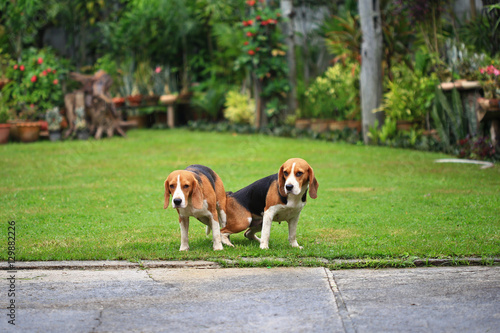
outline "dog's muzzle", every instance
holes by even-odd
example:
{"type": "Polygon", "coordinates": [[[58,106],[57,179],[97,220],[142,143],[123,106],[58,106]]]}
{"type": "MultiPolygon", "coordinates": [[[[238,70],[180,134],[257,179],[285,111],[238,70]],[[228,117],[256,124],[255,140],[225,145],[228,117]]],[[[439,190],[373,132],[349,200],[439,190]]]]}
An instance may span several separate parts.
{"type": "Polygon", "coordinates": [[[176,199],[173,199],[173,205],[176,207],[180,207],[182,203],[182,199],[178,198],[174,198],[176,199]]]}

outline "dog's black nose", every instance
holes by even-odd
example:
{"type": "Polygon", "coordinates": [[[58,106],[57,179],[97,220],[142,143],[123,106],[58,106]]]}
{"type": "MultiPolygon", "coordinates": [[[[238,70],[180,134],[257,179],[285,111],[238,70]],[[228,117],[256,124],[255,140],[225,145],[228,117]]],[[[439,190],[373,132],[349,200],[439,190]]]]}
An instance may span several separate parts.
{"type": "Polygon", "coordinates": [[[175,198],[173,201],[174,205],[178,206],[181,205],[182,201],[183,200],[179,198],[175,198]]]}
{"type": "Polygon", "coordinates": [[[293,189],[293,185],[292,184],[289,184],[285,185],[286,190],[288,191],[292,191],[293,189]]]}

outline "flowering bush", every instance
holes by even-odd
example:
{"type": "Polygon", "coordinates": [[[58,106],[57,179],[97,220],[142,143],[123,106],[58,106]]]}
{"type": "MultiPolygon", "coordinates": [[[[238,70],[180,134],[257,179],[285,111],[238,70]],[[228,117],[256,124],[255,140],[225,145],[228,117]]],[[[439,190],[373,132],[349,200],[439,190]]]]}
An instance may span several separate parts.
{"type": "Polygon", "coordinates": [[[20,118],[29,119],[35,119],[39,118],[48,110],[55,106],[59,106],[63,104],[63,92],[61,86],[61,82],[66,76],[68,66],[61,61],[57,59],[53,52],[47,49],[38,50],[31,48],[23,52],[20,62],[12,61],[7,70],[6,77],[12,81],[6,85],[3,90],[3,103],[15,111],[20,118]]]}
{"type": "Polygon", "coordinates": [[[242,53],[236,62],[236,67],[244,66],[256,75],[262,85],[262,91],[261,96],[265,98],[266,102],[266,109],[268,116],[279,115],[280,108],[287,104],[283,102],[286,95],[290,90],[290,86],[287,78],[286,47],[284,44],[284,36],[277,26],[282,17],[279,9],[274,9],[265,5],[265,1],[261,0],[257,1],[250,0],[245,2],[249,7],[247,19],[242,22],[240,26],[246,39],[242,47],[242,53]]]}
{"type": "Polygon", "coordinates": [[[493,65],[488,66],[480,69],[480,79],[481,85],[483,89],[485,98],[491,99],[496,98],[500,98],[500,70],[493,65]]]}
{"type": "Polygon", "coordinates": [[[302,110],[303,116],[307,117],[309,116],[318,118],[341,120],[352,119],[359,117],[359,103],[355,101],[359,93],[358,85],[359,69],[359,64],[350,64],[344,65],[339,62],[333,66],[329,67],[325,73],[314,81],[305,93],[306,101],[305,110],[302,110]]]}

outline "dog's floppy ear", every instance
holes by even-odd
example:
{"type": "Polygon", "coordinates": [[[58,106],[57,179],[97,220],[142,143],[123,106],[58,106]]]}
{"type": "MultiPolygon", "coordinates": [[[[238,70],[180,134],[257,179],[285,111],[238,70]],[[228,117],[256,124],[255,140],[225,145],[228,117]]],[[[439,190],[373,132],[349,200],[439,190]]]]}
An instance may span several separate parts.
{"type": "Polygon", "coordinates": [[[165,190],[164,195],[164,209],[167,209],[169,204],[170,198],[170,192],[169,187],[168,178],[167,178],[164,183],[165,190]]]}
{"type": "Polygon", "coordinates": [[[192,192],[191,197],[191,202],[194,208],[197,209],[201,209],[203,206],[203,199],[202,190],[200,187],[200,185],[196,179],[194,179],[192,192]]]}
{"type": "Polygon", "coordinates": [[[285,191],[285,180],[283,168],[283,164],[280,168],[278,175],[278,187],[279,193],[282,197],[286,197],[287,195],[285,191]]]}
{"type": "Polygon", "coordinates": [[[317,197],[317,192],[319,184],[318,183],[314,175],[314,171],[313,171],[312,167],[309,166],[308,174],[309,176],[309,194],[312,199],[318,198],[317,197]]]}

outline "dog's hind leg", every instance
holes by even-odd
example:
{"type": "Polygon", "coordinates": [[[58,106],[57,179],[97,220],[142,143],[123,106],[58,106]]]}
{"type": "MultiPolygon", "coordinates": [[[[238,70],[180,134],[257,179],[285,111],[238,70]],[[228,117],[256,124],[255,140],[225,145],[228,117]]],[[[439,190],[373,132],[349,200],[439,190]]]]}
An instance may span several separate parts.
{"type": "Polygon", "coordinates": [[[255,240],[260,242],[260,239],[255,235],[256,233],[261,231],[262,229],[262,218],[257,219],[253,218],[248,229],[245,232],[244,236],[250,240],[255,240]]]}

